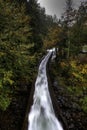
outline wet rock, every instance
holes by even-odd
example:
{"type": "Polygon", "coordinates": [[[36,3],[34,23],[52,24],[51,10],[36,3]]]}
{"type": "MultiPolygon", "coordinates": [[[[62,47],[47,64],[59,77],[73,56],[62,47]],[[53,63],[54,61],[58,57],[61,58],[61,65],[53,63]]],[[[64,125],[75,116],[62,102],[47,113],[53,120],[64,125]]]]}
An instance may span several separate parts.
{"type": "Polygon", "coordinates": [[[74,124],[71,124],[69,127],[70,130],[74,130],[74,126],[75,128],[74,124]]]}
{"type": "Polygon", "coordinates": [[[59,107],[61,108],[62,114],[66,120],[68,124],[69,130],[87,130],[87,127],[86,123],[87,125],[87,120],[86,120],[87,118],[81,109],[81,108],[78,103],[78,102],[80,98],[81,97],[76,96],[78,97],[72,97],[67,93],[65,92],[65,88],[58,86],[57,82],[56,81],[53,88],[54,88],[55,97],[56,96],[59,107]],[[85,122],[84,120],[85,118],[85,122]]]}

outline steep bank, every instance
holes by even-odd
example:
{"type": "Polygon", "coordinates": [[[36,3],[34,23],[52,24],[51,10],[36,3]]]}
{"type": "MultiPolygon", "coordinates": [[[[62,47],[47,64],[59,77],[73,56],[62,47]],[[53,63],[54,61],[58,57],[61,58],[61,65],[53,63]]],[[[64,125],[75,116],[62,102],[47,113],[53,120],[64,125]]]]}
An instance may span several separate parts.
{"type": "MultiPolygon", "coordinates": [[[[59,106],[61,110],[62,114],[64,117],[68,125],[69,130],[87,130],[87,115],[82,109],[79,103],[79,101],[81,98],[85,98],[77,95],[73,95],[69,92],[67,88],[68,86],[66,87],[62,85],[61,84],[60,73],[57,72],[60,72],[56,70],[60,69],[56,64],[55,66],[55,62],[52,62],[50,65],[50,75],[52,83],[53,90],[55,94],[55,96],[57,100],[59,106]]],[[[68,78],[67,81],[68,83],[68,78]]]]}

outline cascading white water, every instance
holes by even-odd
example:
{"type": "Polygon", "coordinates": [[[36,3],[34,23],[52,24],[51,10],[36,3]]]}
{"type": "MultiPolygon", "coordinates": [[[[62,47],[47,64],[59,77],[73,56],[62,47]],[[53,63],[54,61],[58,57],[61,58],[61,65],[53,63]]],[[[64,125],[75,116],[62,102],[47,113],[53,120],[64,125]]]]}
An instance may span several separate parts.
{"type": "Polygon", "coordinates": [[[33,104],[31,108],[31,110],[28,116],[28,130],[63,130],[63,129],[60,123],[57,119],[54,113],[54,112],[51,99],[50,96],[48,88],[48,83],[46,73],[46,65],[48,60],[52,53],[52,51],[49,51],[45,58],[42,61],[39,67],[38,74],[35,85],[35,90],[33,100],[33,104]]]}

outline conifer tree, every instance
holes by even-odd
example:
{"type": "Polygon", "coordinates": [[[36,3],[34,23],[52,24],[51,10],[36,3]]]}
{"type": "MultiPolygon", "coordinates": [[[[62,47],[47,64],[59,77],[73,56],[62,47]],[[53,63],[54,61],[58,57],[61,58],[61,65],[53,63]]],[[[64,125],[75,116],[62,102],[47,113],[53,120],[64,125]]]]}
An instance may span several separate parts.
{"type": "Polygon", "coordinates": [[[65,5],[66,3],[65,7],[65,11],[63,15],[62,14],[63,27],[65,28],[64,31],[66,31],[67,37],[66,43],[67,49],[67,58],[69,58],[70,54],[70,48],[71,44],[70,37],[70,28],[73,24],[75,12],[74,14],[73,1],[74,0],[66,0],[66,1],[65,5]]]}
{"type": "Polygon", "coordinates": [[[10,0],[5,0],[7,1],[1,0],[0,1],[0,109],[5,110],[11,102],[13,90],[15,89],[14,86],[16,86],[20,80],[24,79],[26,83],[25,73],[27,73],[25,68],[23,68],[28,66],[29,59],[28,57],[29,51],[28,51],[31,46],[30,41],[29,43],[31,36],[31,29],[29,24],[30,20],[30,17],[27,15],[26,14],[25,6],[22,4],[21,6],[17,3],[10,0]]]}

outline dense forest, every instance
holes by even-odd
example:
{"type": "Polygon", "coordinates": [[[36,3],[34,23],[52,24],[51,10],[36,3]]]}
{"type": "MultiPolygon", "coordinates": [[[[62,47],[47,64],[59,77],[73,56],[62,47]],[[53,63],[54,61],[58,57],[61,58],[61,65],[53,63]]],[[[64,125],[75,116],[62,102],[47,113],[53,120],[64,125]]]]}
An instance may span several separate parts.
{"type": "MultiPolygon", "coordinates": [[[[21,126],[17,127],[18,123],[13,126],[9,127],[10,118],[7,122],[3,120],[8,120],[5,114],[9,112],[15,105],[17,110],[19,107],[17,109],[17,103],[20,105],[20,102],[22,102],[22,98],[18,101],[18,99],[22,93],[26,98],[23,102],[27,105],[27,99],[29,95],[32,85],[37,75],[38,67],[42,57],[46,54],[46,50],[53,48],[58,48],[58,52],[56,49],[56,57],[54,62],[50,63],[50,70],[52,82],[61,87],[59,91],[61,97],[61,95],[67,100],[68,96],[70,101],[67,101],[67,104],[70,102],[74,105],[69,109],[77,109],[77,111],[80,111],[80,114],[76,116],[72,116],[72,120],[77,120],[79,126],[70,128],[70,130],[74,130],[76,127],[76,130],[87,130],[86,122],[87,124],[87,1],[81,1],[78,8],[74,8],[73,0],[65,0],[65,4],[64,12],[59,20],[56,15],[52,16],[45,13],[45,8],[41,7],[37,0],[29,0],[29,2],[26,0],[0,0],[0,116],[1,114],[0,122],[1,130],[8,130],[17,130],[21,128],[21,126]],[[6,122],[7,126],[3,126],[6,122]],[[13,105],[14,102],[17,102],[16,104],[13,105]]],[[[68,121],[68,125],[70,123],[67,115],[64,115],[68,121]]],[[[26,109],[26,105],[22,105],[23,109],[27,110],[26,109]]],[[[56,94],[57,90],[54,84],[54,90],[56,94]]],[[[63,105],[59,107],[63,110],[63,105]]],[[[22,124],[23,120],[18,119],[22,122],[19,124],[22,124]]],[[[61,98],[60,103],[61,105],[62,100],[61,98]]],[[[65,100],[64,104],[66,105],[65,100]]]]}

